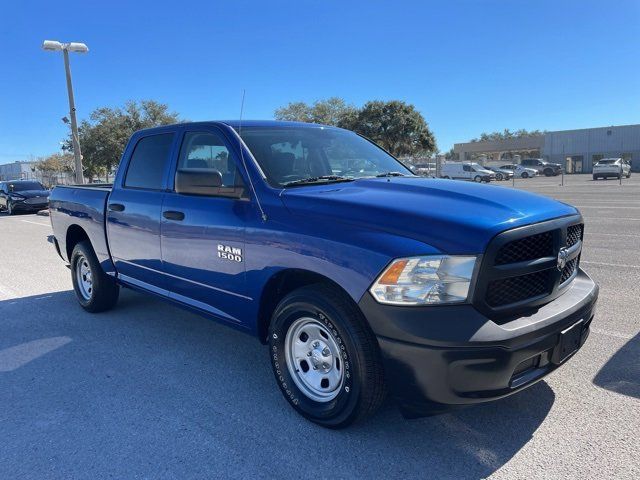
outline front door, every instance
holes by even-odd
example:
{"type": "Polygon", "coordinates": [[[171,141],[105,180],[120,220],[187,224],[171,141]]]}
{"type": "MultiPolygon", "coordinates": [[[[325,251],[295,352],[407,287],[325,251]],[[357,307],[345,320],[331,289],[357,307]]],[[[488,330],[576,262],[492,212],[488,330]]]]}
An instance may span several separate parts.
{"type": "Polygon", "coordinates": [[[136,143],[128,165],[122,167],[125,173],[118,178],[108,199],[106,224],[109,248],[118,274],[123,281],[160,293],[165,293],[163,276],[161,272],[160,223],[162,203],[171,156],[175,133],[169,132],[142,137],[136,143]]]}
{"type": "Polygon", "coordinates": [[[182,302],[215,315],[219,318],[237,324],[239,305],[247,301],[245,279],[244,238],[246,218],[250,212],[250,203],[244,193],[244,183],[232,148],[222,132],[215,127],[185,128],[178,158],[172,172],[175,177],[175,170],[207,170],[220,172],[223,185],[212,195],[194,195],[175,192],[172,181],[164,199],[161,223],[161,246],[164,271],[167,277],[169,296],[182,302]]]}

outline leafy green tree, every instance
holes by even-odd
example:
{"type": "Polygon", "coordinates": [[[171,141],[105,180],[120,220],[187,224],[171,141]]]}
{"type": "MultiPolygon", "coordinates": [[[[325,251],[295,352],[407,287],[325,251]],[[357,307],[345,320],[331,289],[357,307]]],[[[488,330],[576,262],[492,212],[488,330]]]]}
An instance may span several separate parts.
{"type": "Polygon", "coordinates": [[[360,109],[346,103],[342,98],[333,97],[326,100],[317,101],[312,105],[301,102],[293,102],[275,111],[274,117],[279,120],[310,122],[337,126],[355,131],[371,139],[396,156],[407,155],[429,155],[437,150],[436,142],[434,137],[422,115],[416,110],[414,106],[401,101],[372,101],[367,103],[360,109]]]}
{"type": "Polygon", "coordinates": [[[508,139],[516,138],[520,138],[543,135],[546,131],[535,130],[529,131],[525,129],[520,129],[514,132],[509,129],[505,129],[501,132],[498,131],[490,133],[482,133],[479,138],[475,138],[470,140],[470,142],[489,141],[498,141],[508,139]]]}
{"type": "Polygon", "coordinates": [[[312,106],[303,102],[293,102],[275,111],[274,115],[277,120],[306,122],[337,126],[343,121],[345,117],[355,114],[357,112],[356,108],[348,104],[342,99],[338,97],[332,97],[325,100],[318,100],[312,106]]]}
{"type": "Polygon", "coordinates": [[[367,137],[396,156],[411,155],[429,155],[437,150],[436,140],[423,116],[416,110],[414,106],[401,101],[371,101],[366,103],[358,112],[356,116],[351,117],[340,126],[351,129],[367,137]]]}
{"type": "MultiPolygon", "coordinates": [[[[175,123],[180,121],[177,114],[169,111],[168,105],[151,100],[129,101],[121,108],[100,107],[91,113],[88,120],[83,120],[79,126],[79,137],[83,159],[84,174],[91,181],[97,176],[104,175],[108,178],[111,172],[117,167],[128,140],[135,131],[146,128],[175,123]]],[[[70,152],[74,151],[70,135],[63,144],[63,150],[70,152]]]]}

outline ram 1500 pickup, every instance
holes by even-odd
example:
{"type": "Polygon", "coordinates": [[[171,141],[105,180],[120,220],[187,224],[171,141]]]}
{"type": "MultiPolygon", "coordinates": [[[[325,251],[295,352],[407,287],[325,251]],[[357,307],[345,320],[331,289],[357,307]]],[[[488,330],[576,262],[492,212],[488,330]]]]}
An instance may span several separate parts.
{"type": "Polygon", "coordinates": [[[419,177],[376,144],[352,132],[338,128],[300,123],[227,121],[179,124],[136,132],[127,145],[112,186],[55,187],[49,199],[57,252],[70,266],[72,284],[81,307],[90,312],[101,312],[115,306],[121,286],[149,293],[253,335],[267,345],[276,382],[289,404],[307,419],[327,427],[340,428],[375,412],[388,390],[408,418],[508,396],[535,383],[572,357],[587,339],[599,288],[580,267],[584,220],[574,207],[545,197],[508,188],[419,177]]]}

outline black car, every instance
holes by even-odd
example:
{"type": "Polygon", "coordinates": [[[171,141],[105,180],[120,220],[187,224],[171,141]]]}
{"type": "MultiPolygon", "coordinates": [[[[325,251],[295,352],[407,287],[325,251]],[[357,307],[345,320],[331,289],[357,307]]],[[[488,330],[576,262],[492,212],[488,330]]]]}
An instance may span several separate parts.
{"type": "Polygon", "coordinates": [[[27,180],[13,180],[0,182],[0,210],[5,211],[10,215],[19,211],[37,211],[42,210],[48,207],[49,191],[40,182],[27,180]]]}

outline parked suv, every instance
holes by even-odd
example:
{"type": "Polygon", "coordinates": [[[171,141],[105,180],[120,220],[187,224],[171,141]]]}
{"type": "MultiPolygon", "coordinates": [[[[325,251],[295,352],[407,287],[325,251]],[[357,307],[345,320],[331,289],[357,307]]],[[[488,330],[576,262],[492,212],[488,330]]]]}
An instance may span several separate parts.
{"type": "Polygon", "coordinates": [[[596,180],[600,178],[606,179],[610,177],[619,178],[624,176],[628,179],[631,175],[631,166],[629,162],[621,158],[606,158],[598,161],[593,167],[593,180],[596,180]]]}
{"type": "Polygon", "coordinates": [[[560,164],[558,164],[547,162],[545,160],[533,158],[534,159],[524,159],[521,161],[521,165],[527,168],[531,168],[537,170],[539,174],[543,174],[546,176],[557,176],[562,172],[562,168],[560,164]]]}

